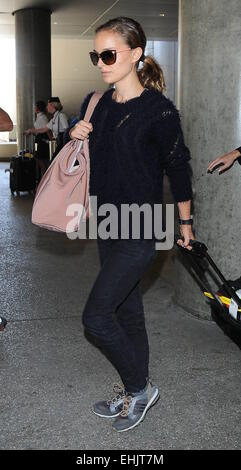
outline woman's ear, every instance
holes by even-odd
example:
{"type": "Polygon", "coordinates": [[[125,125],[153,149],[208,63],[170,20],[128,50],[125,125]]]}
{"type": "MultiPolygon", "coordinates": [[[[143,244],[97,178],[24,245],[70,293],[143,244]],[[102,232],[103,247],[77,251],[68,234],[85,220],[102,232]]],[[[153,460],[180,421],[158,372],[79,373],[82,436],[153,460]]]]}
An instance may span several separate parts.
{"type": "Polygon", "coordinates": [[[138,48],[133,49],[133,55],[132,53],[133,61],[135,62],[139,61],[139,60],[141,57],[143,53],[143,51],[141,47],[136,47],[138,48]]]}

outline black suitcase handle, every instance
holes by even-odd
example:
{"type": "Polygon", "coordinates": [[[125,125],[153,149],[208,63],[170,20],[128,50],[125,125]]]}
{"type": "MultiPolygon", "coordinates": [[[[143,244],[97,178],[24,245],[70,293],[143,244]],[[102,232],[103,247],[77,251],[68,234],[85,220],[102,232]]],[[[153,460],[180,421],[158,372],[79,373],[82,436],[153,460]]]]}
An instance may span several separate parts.
{"type": "Polygon", "coordinates": [[[189,250],[176,243],[180,239],[184,241],[183,237],[179,235],[174,235],[174,239],[177,246],[184,254],[193,256],[193,258],[197,257],[202,259],[206,259],[216,273],[223,284],[226,290],[230,296],[237,304],[241,309],[241,300],[236,293],[236,292],[228,280],[224,276],[208,253],[208,249],[206,245],[200,241],[194,240],[190,240],[189,244],[193,249],[189,250]]]}
{"type": "Polygon", "coordinates": [[[190,253],[197,256],[201,258],[205,258],[207,254],[208,249],[206,245],[203,243],[199,241],[195,240],[191,240],[190,239],[189,244],[192,248],[192,250],[187,250],[187,249],[182,247],[181,245],[177,244],[177,241],[181,239],[182,240],[184,241],[184,237],[183,237],[179,235],[175,235],[174,239],[176,244],[180,249],[184,250],[188,253],[190,253]]]}
{"type": "MultiPolygon", "coordinates": [[[[26,135],[25,132],[22,135],[22,149],[20,152],[19,156],[24,157],[26,152],[33,153],[34,147],[33,141],[31,141],[32,137],[31,135],[26,135]]],[[[28,156],[27,158],[29,158],[28,156]]]]}

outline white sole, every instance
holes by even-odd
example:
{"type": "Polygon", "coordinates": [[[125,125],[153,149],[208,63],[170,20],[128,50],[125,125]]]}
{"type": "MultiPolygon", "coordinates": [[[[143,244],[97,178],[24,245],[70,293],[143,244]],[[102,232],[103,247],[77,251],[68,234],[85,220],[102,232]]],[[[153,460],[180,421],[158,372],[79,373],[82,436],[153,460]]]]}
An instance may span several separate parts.
{"type": "Polygon", "coordinates": [[[158,388],[150,401],[146,407],[143,413],[140,418],[135,424],[130,427],[129,427],[126,429],[121,430],[117,430],[117,429],[113,427],[114,430],[118,432],[122,432],[129,431],[129,430],[134,428],[135,427],[139,424],[141,423],[141,422],[144,418],[149,408],[157,402],[160,396],[159,393],[158,388]]]}
{"type": "Polygon", "coordinates": [[[110,419],[111,418],[118,417],[120,415],[121,411],[118,413],[114,415],[109,416],[103,415],[100,414],[96,412],[92,409],[93,413],[98,416],[104,418],[110,419]]]}

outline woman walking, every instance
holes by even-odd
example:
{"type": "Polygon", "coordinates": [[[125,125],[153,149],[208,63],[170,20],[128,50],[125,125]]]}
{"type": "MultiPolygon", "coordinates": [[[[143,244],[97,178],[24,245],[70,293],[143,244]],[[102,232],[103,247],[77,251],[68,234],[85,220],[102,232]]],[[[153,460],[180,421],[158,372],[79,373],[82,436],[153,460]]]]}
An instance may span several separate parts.
{"type": "MultiPolygon", "coordinates": [[[[97,28],[94,40],[94,50],[89,54],[93,64],[98,65],[105,83],[116,85],[105,92],[98,103],[91,118],[91,124],[82,120],[91,95],[87,96],[82,106],[81,120],[70,130],[70,138],[82,139],[89,138],[90,158],[90,196],[97,196],[97,208],[106,203],[112,203],[118,210],[117,236],[105,239],[98,234],[97,239],[101,268],[87,301],[83,314],[83,323],[88,337],[99,347],[112,363],[121,377],[124,387],[114,386],[116,396],[111,400],[94,403],[93,410],[96,415],[107,418],[115,417],[113,428],[120,433],[133,428],[143,420],[147,411],[157,400],[159,396],[158,388],[149,381],[149,347],[144,315],[140,281],[155,256],[155,234],[152,229],[152,237],[145,238],[143,223],[140,224],[140,238],[133,238],[131,228],[129,238],[121,238],[122,228],[120,210],[124,203],[141,205],[147,202],[151,207],[162,202],[162,183],[164,169],[169,176],[173,195],[178,204],[181,227],[181,232],[185,239],[179,242],[189,249],[189,240],[193,238],[190,215],[191,187],[187,166],[190,155],[184,144],[178,113],[174,106],[162,93],[165,85],[162,70],[152,57],[144,55],[146,40],[144,32],[140,24],[130,18],[120,17],[109,21],[97,28]],[[142,69],[138,70],[139,62],[144,62],[142,69]]],[[[103,228],[103,216],[98,214],[97,220],[98,229],[103,228]]]]}

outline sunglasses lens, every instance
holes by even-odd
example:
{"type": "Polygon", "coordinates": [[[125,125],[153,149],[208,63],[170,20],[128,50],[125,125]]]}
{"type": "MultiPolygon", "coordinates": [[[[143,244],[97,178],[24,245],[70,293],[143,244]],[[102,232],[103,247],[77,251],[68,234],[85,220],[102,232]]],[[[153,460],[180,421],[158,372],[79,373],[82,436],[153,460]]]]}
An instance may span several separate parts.
{"type": "Polygon", "coordinates": [[[89,53],[90,57],[90,58],[94,66],[95,64],[95,67],[98,63],[99,58],[97,53],[95,52],[91,52],[89,53]]]}
{"type": "Polygon", "coordinates": [[[103,63],[107,65],[111,65],[115,63],[116,59],[116,53],[110,50],[105,50],[107,51],[104,51],[99,55],[95,52],[94,51],[89,53],[91,61],[92,61],[93,65],[97,66],[99,58],[100,57],[103,63]]]}
{"type": "Polygon", "coordinates": [[[105,65],[111,65],[115,63],[116,59],[116,55],[113,51],[107,50],[108,51],[103,51],[100,55],[101,59],[105,65]]]}

